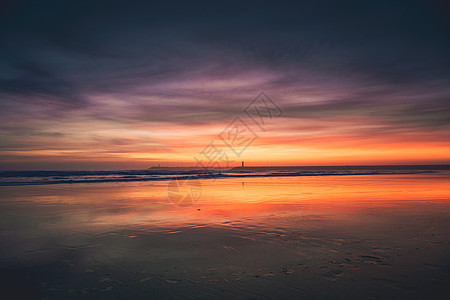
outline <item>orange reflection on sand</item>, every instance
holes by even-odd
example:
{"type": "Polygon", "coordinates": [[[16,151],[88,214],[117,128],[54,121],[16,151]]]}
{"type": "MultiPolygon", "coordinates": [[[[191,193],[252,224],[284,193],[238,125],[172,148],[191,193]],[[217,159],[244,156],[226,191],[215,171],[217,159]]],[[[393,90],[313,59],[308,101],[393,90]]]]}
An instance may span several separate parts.
{"type": "Polygon", "coordinates": [[[10,196],[15,201],[22,201],[31,209],[50,215],[64,211],[64,217],[52,224],[55,228],[81,230],[115,230],[129,226],[138,226],[145,230],[160,228],[174,228],[186,226],[229,226],[235,222],[255,221],[268,222],[281,222],[286,218],[317,215],[323,218],[350,219],[355,215],[375,213],[380,214],[395,212],[401,214],[406,214],[415,210],[441,205],[443,209],[448,209],[450,201],[449,174],[423,174],[421,175],[384,175],[344,176],[232,178],[213,180],[202,180],[202,196],[195,205],[188,207],[180,207],[175,205],[168,199],[167,182],[79,184],[71,185],[23,187],[8,187],[10,196]]]}

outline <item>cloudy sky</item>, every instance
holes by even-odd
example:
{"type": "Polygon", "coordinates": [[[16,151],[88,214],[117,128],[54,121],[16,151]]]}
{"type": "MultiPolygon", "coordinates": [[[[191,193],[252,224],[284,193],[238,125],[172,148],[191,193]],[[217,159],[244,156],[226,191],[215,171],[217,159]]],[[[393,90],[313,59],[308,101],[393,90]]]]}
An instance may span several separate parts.
{"type": "Polygon", "coordinates": [[[0,169],[140,169],[159,164],[167,166],[192,166],[197,164],[196,157],[211,143],[237,165],[243,159],[250,165],[432,164],[450,162],[450,7],[443,1],[280,1],[194,1],[36,1],[2,1],[0,11],[0,169]],[[238,116],[258,137],[238,156],[232,152],[219,135],[238,116]],[[282,116],[268,119],[263,131],[242,111],[263,90],[283,111],[282,116]]]}

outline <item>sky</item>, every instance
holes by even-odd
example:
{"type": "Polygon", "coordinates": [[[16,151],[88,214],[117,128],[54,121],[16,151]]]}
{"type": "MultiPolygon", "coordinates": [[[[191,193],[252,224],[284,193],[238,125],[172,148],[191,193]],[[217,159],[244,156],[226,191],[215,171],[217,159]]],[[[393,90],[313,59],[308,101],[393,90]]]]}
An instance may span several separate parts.
{"type": "Polygon", "coordinates": [[[47,1],[7,0],[0,3],[0,170],[88,170],[143,169],[153,166],[195,166],[200,163],[218,163],[217,157],[226,157],[219,166],[252,165],[450,164],[450,7],[444,0],[354,1],[160,1],[47,1]],[[265,111],[264,127],[245,113],[245,107],[255,105],[261,92],[270,109],[265,111]],[[239,123],[251,137],[238,152],[230,143],[230,128],[239,123]]]}

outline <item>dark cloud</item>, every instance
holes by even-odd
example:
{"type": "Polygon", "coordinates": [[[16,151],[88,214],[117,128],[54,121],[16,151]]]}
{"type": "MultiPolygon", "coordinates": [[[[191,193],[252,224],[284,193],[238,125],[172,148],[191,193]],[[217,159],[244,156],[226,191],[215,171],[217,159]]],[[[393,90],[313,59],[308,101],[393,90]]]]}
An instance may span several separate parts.
{"type": "MultiPolygon", "coordinates": [[[[195,74],[196,70],[214,65],[225,73],[234,67],[234,72],[261,67],[281,73],[287,70],[310,69],[324,72],[351,73],[386,82],[409,83],[431,78],[449,77],[449,61],[446,54],[450,51],[448,32],[437,22],[435,7],[420,1],[353,1],[281,2],[276,5],[262,2],[229,2],[221,4],[205,2],[196,3],[137,1],[127,3],[120,1],[71,1],[62,3],[57,1],[20,1],[3,15],[1,33],[4,44],[0,63],[4,71],[10,73],[2,76],[1,89],[10,92],[36,93],[55,96],[63,100],[64,96],[74,99],[93,91],[111,92],[128,90],[139,84],[150,83],[195,74]]],[[[214,75],[221,72],[216,69],[211,71],[214,75]]]]}

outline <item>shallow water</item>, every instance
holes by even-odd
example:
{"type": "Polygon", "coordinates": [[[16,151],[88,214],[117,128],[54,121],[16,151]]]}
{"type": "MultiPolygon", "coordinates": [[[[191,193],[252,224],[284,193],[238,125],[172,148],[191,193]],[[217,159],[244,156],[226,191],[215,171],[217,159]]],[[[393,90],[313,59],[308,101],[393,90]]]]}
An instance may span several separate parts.
{"type": "MultiPolygon", "coordinates": [[[[0,271],[2,290],[14,298],[75,299],[296,299],[447,299],[450,294],[450,174],[418,174],[414,175],[372,175],[309,177],[233,178],[201,180],[201,196],[194,205],[184,207],[176,205],[168,199],[168,182],[139,182],[87,183],[31,186],[9,186],[0,188],[0,271]]],[[[180,193],[189,193],[189,187],[184,186],[180,193]]]]}

